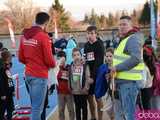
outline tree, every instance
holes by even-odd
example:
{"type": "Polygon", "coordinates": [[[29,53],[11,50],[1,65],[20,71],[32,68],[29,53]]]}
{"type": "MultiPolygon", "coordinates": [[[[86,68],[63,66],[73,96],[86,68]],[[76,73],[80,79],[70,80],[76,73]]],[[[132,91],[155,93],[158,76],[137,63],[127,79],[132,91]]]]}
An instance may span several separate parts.
{"type": "Polygon", "coordinates": [[[97,14],[96,14],[94,9],[92,9],[91,12],[91,14],[89,22],[91,25],[96,25],[97,19],[97,14]]]}
{"type": "Polygon", "coordinates": [[[139,24],[138,23],[138,15],[136,10],[134,9],[131,15],[132,19],[132,21],[134,24],[135,25],[139,24]]]}
{"type": "Polygon", "coordinates": [[[94,9],[91,10],[91,14],[90,15],[87,15],[87,16],[85,15],[85,19],[83,21],[86,21],[86,17],[88,19],[88,22],[87,23],[89,23],[90,25],[95,25],[97,28],[100,28],[100,22],[99,19],[100,19],[99,16],[96,14],[94,9]],[[88,18],[87,17],[88,17],[88,18]]]}
{"type": "Polygon", "coordinates": [[[129,14],[128,13],[126,10],[122,10],[121,16],[125,16],[129,14]]]}
{"type": "Polygon", "coordinates": [[[148,2],[147,1],[144,5],[144,7],[143,7],[141,15],[139,19],[139,23],[145,26],[146,25],[150,24],[150,15],[151,17],[150,12],[150,6],[148,2]]]}
{"type": "Polygon", "coordinates": [[[54,22],[56,21],[58,29],[63,32],[66,31],[68,31],[70,28],[68,22],[68,21],[70,17],[70,13],[65,11],[65,10],[62,4],[60,4],[59,0],[55,0],[55,1],[54,5],[53,3],[49,11],[51,18],[49,22],[49,30],[52,31],[53,31],[54,27],[54,22]]]}
{"type": "Polygon", "coordinates": [[[69,16],[68,18],[69,14],[70,13],[64,13],[60,15],[60,19],[58,23],[59,24],[59,28],[63,31],[67,31],[70,30],[70,27],[68,23],[69,16]]]}
{"type": "Polygon", "coordinates": [[[118,11],[115,16],[111,13],[108,14],[108,17],[107,17],[103,14],[100,15],[96,14],[94,9],[92,9],[90,14],[89,15],[85,14],[83,22],[86,23],[88,23],[92,25],[96,25],[98,27],[96,28],[103,29],[109,27],[111,27],[117,25],[119,20],[119,15],[120,15],[118,11]]]}
{"type": "Polygon", "coordinates": [[[134,8],[132,15],[134,17],[136,17],[137,16],[137,12],[134,8]]]}
{"type": "Polygon", "coordinates": [[[85,20],[82,22],[87,23],[89,22],[89,16],[86,14],[85,13],[84,19],[85,20]]]}
{"type": "MultiPolygon", "coordinates": [[[[16,32],[21,32],[23,28],[28,27],[30,27],[32,25],[34,18],[35,14],[39,11],[41,10],[39,8],[35,8],[34,9],[32,0],[6,0],[5,4],[6,6],[9,10],[8,16],[11,18],[16,32]]],[[[4,17],[6,17],[5,15],[4,17]]]]}
{"type": "Polygon", "coordinates": [[[118,11],[115,13],[114,20],[114,25],[117,26],[118,26],[119,21],[120,17],[120,11],[118,11]]]}
{"type": "Polygon", "coordinates": [[[108,16],[107,21],[107,25],[110,27],[114,25],[114,17],[112,13],[109,13],[108,16]]]}
{"type": "Polygon", "coordinates": [[[99,19],[101,29],[102,28],[106,28],[106,19],[105,15],[101,15],[99,19]]]}

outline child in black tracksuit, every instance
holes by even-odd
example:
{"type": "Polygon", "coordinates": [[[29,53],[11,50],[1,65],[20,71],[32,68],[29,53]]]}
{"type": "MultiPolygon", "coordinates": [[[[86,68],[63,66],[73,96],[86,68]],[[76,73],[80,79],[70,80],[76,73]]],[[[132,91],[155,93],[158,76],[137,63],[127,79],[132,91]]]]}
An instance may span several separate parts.
{"type": "Polygon", "coordinates": [[[10,52],[6,50],[1,53],[2,65],[0,68],[0,120],[4,120],[4,114],[7,109],[7,120],[11,120],[12,118],[12,113],[14,109],[13,94],[14,96],[14,84],[12,78],[12,76],[10,71],[11,65],[12,67],[11,60],[11,56],[10,52]]]}
{"type": "Polygon", "coordinates": [[[75,106],[76,116],[76,120],[88,120],[87,113],[88,113],[87,106],[87,102],[88,92],[90,85],[93,81],[90,77],[90,74],[89,67],[83,64],[82,60],[81,56],[82,57],[80,52],[79,49],[75,48],[74,47],[72,54],[73,58],[73,62],[70,67],[69,70],[69,79],[70,83],[71,91],[74,97],[75,106]],[[82,115],[82,119],[81,117],[82,115]]]}

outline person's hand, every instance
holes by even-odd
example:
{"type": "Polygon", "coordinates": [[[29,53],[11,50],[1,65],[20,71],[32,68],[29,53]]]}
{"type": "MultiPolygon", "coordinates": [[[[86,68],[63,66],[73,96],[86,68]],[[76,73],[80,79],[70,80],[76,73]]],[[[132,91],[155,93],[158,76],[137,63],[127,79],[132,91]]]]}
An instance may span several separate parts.
{"type": "Polygon", "coordinates": [[[6,98],[6,96],[1,96],[1,100],[5,100],[6,98]]]}
{"type": "Polygon", "coordinates": [[[112,73],[116,73],[116,67],[110,67],[110,72],[112,73]]]}
{"type": "Polygon", "coordinates": [[[85,58],[82,58],[81,60],[82,64],[85,64],[86,60],[85,62],[85,58]]]}
{"type": "Polygon", "coordinates": [[[59,61],[60,66],[64,66],[65,64],[65,57],[61,57],[59,61]]]}
{"type": "Polygon", "coordinates": [[[109,73],[105,75],[106,80],[110,80],[111,78],[111,74],[109,73]]]}
{"type": "Polygon", "coordinates": [[[88,82],[90,84],[92,84],[94,82],[93,78],[89,77],[88,82]]]}
{"type": "Polygon", "coordinates": [[[89,88],[85,87],[82,89],[83,93],[87,93],[87,92],[89,88]]]}

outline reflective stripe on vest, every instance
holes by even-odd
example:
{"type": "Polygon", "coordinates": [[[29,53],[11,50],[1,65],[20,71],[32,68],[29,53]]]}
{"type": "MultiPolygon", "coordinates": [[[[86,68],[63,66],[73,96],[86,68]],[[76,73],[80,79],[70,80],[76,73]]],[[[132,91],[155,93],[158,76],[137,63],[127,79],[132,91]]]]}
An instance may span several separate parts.
{"type": "MultiPolygon", "coordinates": [[[[144,63],[142,62],[140,63],[133,68],[131,70],[127,71],[118,72],[116,77],[117,79],[130,80],[143,80],[143,71],[145,67],[144,63]]],[[[123,52],[127,42],[130,36],[122,40],[118,47],[115,51],[114,53],[113,66],[115,66],[121,63],[122,63],[130,57],[130,56],[124,53],[123,52]]]]}

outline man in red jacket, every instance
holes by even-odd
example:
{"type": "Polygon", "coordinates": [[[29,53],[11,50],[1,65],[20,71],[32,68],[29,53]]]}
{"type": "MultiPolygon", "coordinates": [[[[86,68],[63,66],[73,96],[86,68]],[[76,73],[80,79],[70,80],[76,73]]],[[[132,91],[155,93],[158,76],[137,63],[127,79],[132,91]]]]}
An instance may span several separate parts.
{"type": "Polygon", "coordinates": [[[49,68],[51,68],[55,67],[55,60],[52,54],[51,46],[51,42],[47,33],[44,31],[47,24],[49,20],[49,16],[48,14],[44,12],[41,12],[36,15],[36,19],[35,23],[37,23],[29,29],[25,29],[23,32],[23,34],[20,40],[19,55],[19,61],[24,64],[25,64],[25,71],[26,79],[26,83],[29,89],[29,93],[31,101],[32,111],[32,120],[41,120],[41,114],[43,110],[44,102],[46,94],[47,88],[47,84],[48,72],[49,68]]]}

